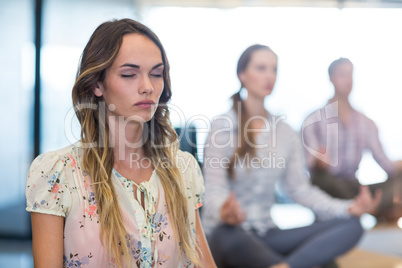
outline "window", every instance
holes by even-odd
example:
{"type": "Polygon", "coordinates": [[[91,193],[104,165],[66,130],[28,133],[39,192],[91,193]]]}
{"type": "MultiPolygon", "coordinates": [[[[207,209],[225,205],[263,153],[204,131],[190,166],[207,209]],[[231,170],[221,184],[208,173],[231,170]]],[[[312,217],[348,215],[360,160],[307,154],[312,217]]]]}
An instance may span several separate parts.
{"type": "Polygon", "coordinates": [[[32,158],[33,112],[34,61],[33,30],[32,24],[33,20],[32,4],[30,0],[12,1],[0,0],[0,38],[0,91],[2,98],[0,109],[0,121],[1,131],[0,146],[1,150],[0,159],[0,199],[0,235],[26,235],[29,231],[30,222],[26,212],[20,209],[25,205],[25,186],[27,171],[32,158]]]}

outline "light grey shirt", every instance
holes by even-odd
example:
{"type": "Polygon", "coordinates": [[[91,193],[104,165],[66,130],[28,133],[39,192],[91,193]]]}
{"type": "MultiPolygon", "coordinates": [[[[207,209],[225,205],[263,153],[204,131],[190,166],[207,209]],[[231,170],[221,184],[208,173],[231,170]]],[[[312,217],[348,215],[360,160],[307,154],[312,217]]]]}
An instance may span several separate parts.
{"type": "Polygon", "coordinates": [[[237,117],[235,111],[231,110],[227,113],[215,118],[205,144],[203,170],[204,174],[206,191],[202,213],[202,220],[205,232],[208,236],[214,228],[221,223],[220,216],[221,207],[229,195],[233,191],[242,208],[247,214],[246,220],[242,223],[242,227],[247,230],[253,228],[262,234],[271,228],[276,227],[270,215],[271,206],[275,203],[275,184],[279,183],[282,188],[294,201],[311,209],[323,220],[338,217],[349,217],[348,210],[351,201],[340,200],[332,198],[311,184],[306,172],[303,152],[298,134],[279,117],[270,115],[266,119],[268,123],[256,136],[255,145],[261,148],[256,148],[256,156],[235,157],[234,179],[230,179],[227,170],[228,164],[237,147],[237,124],[237,117]]]}

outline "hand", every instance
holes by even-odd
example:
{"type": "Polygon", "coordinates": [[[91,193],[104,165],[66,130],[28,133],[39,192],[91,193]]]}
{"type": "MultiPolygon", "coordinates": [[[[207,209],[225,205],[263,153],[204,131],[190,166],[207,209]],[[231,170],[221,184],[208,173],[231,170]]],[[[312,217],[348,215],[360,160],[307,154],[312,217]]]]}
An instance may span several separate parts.
{"type": "Polygon", "coordinates": [[[402,173],[402,160],[399,160],[394,162],[395,166],[395,169],[396,173],[402,173]]]}
{"type": "Polygon", "coordinates": [[[379,189],[377,189],[373,198],[367,186],[361,186],[360,189],[358,196],[355,198],[353,203],[349,208],[349,213],[356,216],[360,216],[365,213],[373,214],[377,209],[381,201],[382,197],[382,191],[379,189]]]}
{"type": "Polygon", "coordinates": [[[221,220],[225,223],[231,225],[237,225],[241,223],[245,220],[246,216],[246,214],[241,208],[239,203],[236,199],[234,193],[232,192],[229,196],[228,198],[223,205],[221,209],[221,220]]]}
{"type": "Polygon", "coordinates": [[[315,162],[315,167],[319,169],[328,169],[329,167],[330,160],[328,155],[326,153],[325,155],[326,149],[325,147],[320,147],[319,152],[321,153],[320,158],[317,158],[315,162]]]}

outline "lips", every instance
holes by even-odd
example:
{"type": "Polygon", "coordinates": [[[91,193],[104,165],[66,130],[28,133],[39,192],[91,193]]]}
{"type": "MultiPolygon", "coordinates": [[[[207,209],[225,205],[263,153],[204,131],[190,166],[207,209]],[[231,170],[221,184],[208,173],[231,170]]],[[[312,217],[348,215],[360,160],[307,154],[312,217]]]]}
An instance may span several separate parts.
{"type": "Polygon", "coordinates": [[[155,103],[154,101],[150,100],[142,100],[144,101],[140,101],[134,104],[134,106],[145,109],[148,109],[152,107],[155,103]]]}

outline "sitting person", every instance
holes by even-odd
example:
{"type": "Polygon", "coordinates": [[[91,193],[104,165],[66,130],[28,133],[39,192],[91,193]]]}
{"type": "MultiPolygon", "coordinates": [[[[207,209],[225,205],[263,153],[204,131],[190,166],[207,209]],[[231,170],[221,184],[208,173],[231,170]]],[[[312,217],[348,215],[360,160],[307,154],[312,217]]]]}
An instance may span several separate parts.
{"type": "Polygon", "coordinates": [[[213,256],[218,267],[284,268],[289,267],[294,268],[311,267],[325,264],[354,247],[364,232],[358,219],[361,214],[371,211],[379,204],[380,193],[373,199],[366,187],[361,187],[359,195],[352,200],[342,200],[333,198],[311,184],[306,172],[303,153],[299,136],[280,118],[269,113],[264,106],[264,100],[273,90],[277,75],[277,56],[268,46],[254,45],[245,50],[238,61],[237,74],[241,84],[240,91],[233,95],[233,108],[227,113],[218,117],[213,121],[210,132],[206,140],[203,167],[206,191],[202,216],[202,221],[213,256]],[[275,201],[275,183],[281,183],[289,196],[295,201],[315,211],[322,221],[300,228],[281,230],[275,224],[270,215],[270,210],[275,201]],[[247,91],[247,97],[244,101],[241,96],[241,89],[247,91]]]}
{"type": "Polygon", "coordinates": [[[146,26],[129,18],[104,22],[95,30],[83,52],[76,82],[72,90],[73,104],[82,129],[80,141],[67,147],[45,153],[35,158],[29,171],[26,189],[27,211],[31,212],[32,222],[33,253],[35,267],[144,267],[216,267],[203,232],[198,210],[201,205],[204,189],[201,171],[195,157],[177,149],[177,136],[171,126],[167,105],[172,93],[170,81],[168,60],[159,38],[146,26]]]}
{"type": "Polygon", "coordinates": [[[392,211],[395,197],[399,197],[402,186],[400,179],[401,161],[393,162],[385,154],[378,136],[378,130],[374,122],[366,116],[353,108],[349,101],[349,97],[353,83],[353,64],[349,59],[341,58],[331,62],[328,70],[329,76],[334,88],[334,95],[325,107],[315,112],[305,120],[302,132],[307,163],[311,176],[312,183],[335,198],[350,199],[356,197],[359,192],[360,184],[355,175],[361,162],[363,150],[370,150],[377,163],[388,173],[389,179],[385,182],[368,186],[374,194],[375,189],[381,189],[384,194],[375,216],[388,215],[392,211]],[[335,126],[336,122],[337,129],[331,128],[331,124],[335,126]]]}

